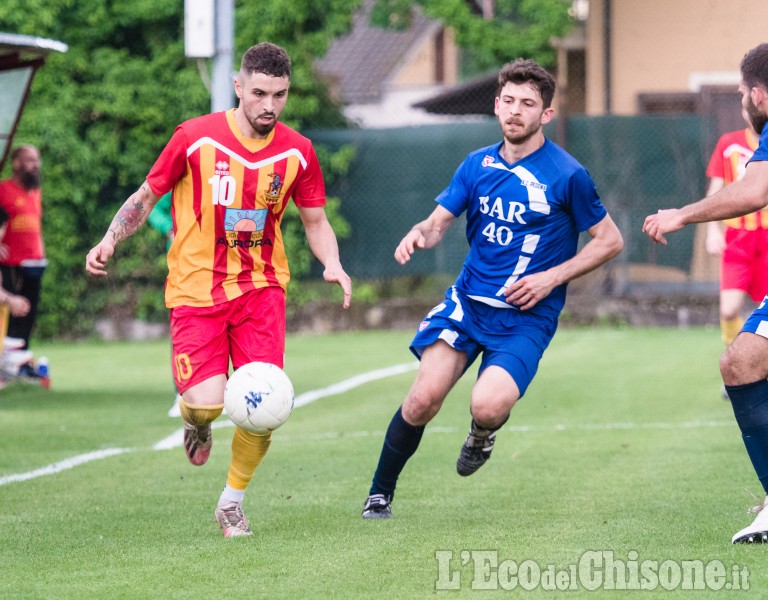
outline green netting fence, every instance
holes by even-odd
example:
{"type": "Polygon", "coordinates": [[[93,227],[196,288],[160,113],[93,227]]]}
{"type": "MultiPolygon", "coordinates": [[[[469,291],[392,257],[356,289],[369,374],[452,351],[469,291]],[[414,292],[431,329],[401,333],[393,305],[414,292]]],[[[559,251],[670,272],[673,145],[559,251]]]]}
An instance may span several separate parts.
{"type": "MultiPolygon", "coordinates": [[[[680,206],[701,197],[706,185],[704,170],[713,141],[713,127],[710,119],[689,115],[672,116],[604,117],[573,116],[563,128],[553,121],[545,130],[549,138],[562,144],[590,171],[602,198],[625,237],[626,250],[610,267],[619,285],[613,287],[619,293],[629,293],[638,286],[670,290],[670,285],[687,292],[711,293],[717,284],[710,275],[702,279],[692,272],[695,228],[691,227],[673,235],[667,248],[655,245],[640,231],[645,216],[661,208],[680,206]],[[643,271],[641,281],[633,274],[643,271]]],[[[499,125],[493,118],[469,122],[388,129],[321,130],[304,132],[317,143],[333,148],[351,144],[357,154],[348,174],[329,188],[329,193],[342,199],[342,214],[351,223],[352,236],[340,242],[344,263],[352,276],[359,279],[379,279],[407,275],[457,274],[467,249],[462,221],[450,230],[438,248],[420,253],[404,268],[393,260],[394,247],[413,223],[426,217],[433,209],[435,196],[446,186],[459,163],[471,150],[500,141],[499,125]]]]}

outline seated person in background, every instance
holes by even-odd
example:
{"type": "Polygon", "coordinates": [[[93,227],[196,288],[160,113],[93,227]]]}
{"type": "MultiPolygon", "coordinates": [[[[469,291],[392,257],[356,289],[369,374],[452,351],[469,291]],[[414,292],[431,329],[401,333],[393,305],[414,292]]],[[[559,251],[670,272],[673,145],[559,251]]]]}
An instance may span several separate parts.
{"type": "MultiPolygon", "coordinates": [[[[24,297],[10,292],[0,287],[0,340],[4,340],[7,335],[9,316],[20,317],[27,315],[30,309],[30,302],[24,297]]],[[[0,241],[2,241],[7,229],[9,216],[7,212],[0,206],[0,241]]],[[[1,254],[8,249],[4,246],[0,245],[0,259],[2,259],[1,254]]],[[[0,278],[0,286],[2,281],[0,278]]]]}
{"type": "Polygon", "coordinates": [[[13,149],[10,156],[13,174],[11,178],[0,181],[0,206],[8,212],[7,230],[4,235],[0,264],[4,288],[14,294],[21,295],[29,300],[30,310],[22,318],[12,314],[8,326],[9,335],[23,340],[23,349],[28,349],[30,339],[36,320],[42,285],[42,279],[47,263],[42,232],[41,160],[39,151],[36,147],[26,144],[13,149]]]}
{"type": "MultiPolygon", "coordinates": [[[[5,366],[12,357],[10,352],[19,350],[20,346],[11,344],[6,340],[10,316],[19,317],[26,316],[30,310],[30,303],[27,298],[10,292],[2,288],[2,281],[0,278],[0,340],[2,340],[2,356],[0,359],[0,365],[5,366]]],[[[0,206],[0,242],[3,238],[8,226],[8,213],[0,206]]],[[[0,388],[4,387],[4,382],[0,374],[0,388]]],[[[24,340],[20,340],[22,347],[24,340]]],[[[1,244],[0,248],[6,249],[1,244]]]]}
{"type": "Polygon", "coordinates": [[[24,297],[11,293],[4,289],[0,289],[0,340],[5,340],[7,333],[9,320],[10,316],[18,317],[27,315],[31,307],[29,301],[24,297]]]}

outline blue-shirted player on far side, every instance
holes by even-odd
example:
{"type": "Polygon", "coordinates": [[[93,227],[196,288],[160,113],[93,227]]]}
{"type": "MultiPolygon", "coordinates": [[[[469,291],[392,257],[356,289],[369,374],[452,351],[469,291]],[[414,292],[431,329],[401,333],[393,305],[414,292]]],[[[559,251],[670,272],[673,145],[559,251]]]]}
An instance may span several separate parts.
{"type": "Polygon", "coordinates": [[[458,216],[466,212],[466,234],[470,248],[461,273],[442,301],[422,320],[410,348],[421,361],[416,380],[390,423],[362,516],[366,518],[389,518],[398,476],[417,448],[427,423],[436,415],[449,391],[478,356],[482,356],[479,374],[470,396],[471,427],[456,464],[459,476],[470,476],[490,458],[497,432],[507,420],[512,408],[531,382],[542,355],[554,335],[565,300],[566,284],[618,255],[623,246],[622,236],[601,202],[589,174],[574,158],[543,136],[542,127],[552,119],[555,82],[547,72],[531,60],[516,60],[500,69],[495,107],[504,139],[501,143],[474,151],[460,165],[449,185],[436,199],[437,206],[427,219],[415,225],[399,243],[394,257],[404,265],[416,250],[435,247],[458,216]],[[579,232],[587,231],[592,239],[577,252],[579,232]]]}
{"type": "MultiPolygon", "coordinates": [[[[768,543],[768,439],[768,295],[750,316],[735,339],[720,357],[720,370],[748,456],[766,495],[765,501],[750,511],[758,514],[752,523],[732,535],[732,543],[768,543]]],[[[666,234],[680,230],[688,224],[721,220],[745,215],[768,207],[768,87],[768,43],[763,43],[748,51],[740,63],[741,79],[738,90],[741,95],[742,107],[748,115],[753,128],[760,135],[759,144],[748,163],[742,177],[716,193],[680,208],[662,210],[645,218],[643,230],[654,242],[666,244],[666,234]]]]}

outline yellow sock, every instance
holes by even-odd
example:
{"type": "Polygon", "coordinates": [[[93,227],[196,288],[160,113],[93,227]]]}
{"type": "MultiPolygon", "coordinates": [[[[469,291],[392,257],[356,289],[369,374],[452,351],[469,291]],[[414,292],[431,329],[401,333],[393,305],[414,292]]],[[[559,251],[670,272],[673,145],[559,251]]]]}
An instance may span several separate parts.
{"type": "Polygon", "coordinates": [[[201,427],[210,423],[220,416],[225,404],[209,406],[197,406],[188,404],[182,397],[179,400],[179,406],[182,418],[186,422],[197,427],[201,427]]]}
{"type": "Polygon", "coordinates": [[[743,319],[739,318],[728,320],[720,320],[721,334],[722,340],[727,347],[729,345],[734,341],[741,329],[744,323],[743,319]]]}
{"type": "Polygon", "coordinates": [[[271,440],[271,433],[259,434],[248,432],[236,426],[232,444],[232,458],[226,483],[232,488],[238,490],[245,490],[270,446],[271,440]]]}

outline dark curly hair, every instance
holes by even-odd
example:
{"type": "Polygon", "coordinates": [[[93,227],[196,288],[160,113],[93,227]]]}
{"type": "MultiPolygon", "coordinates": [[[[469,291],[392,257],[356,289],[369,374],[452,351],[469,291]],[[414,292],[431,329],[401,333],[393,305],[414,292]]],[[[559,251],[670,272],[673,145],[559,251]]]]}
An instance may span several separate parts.
{"type": "Polygon", "coordinates": [[[740,67],[742,78],[748,88],[759,86],[768,91],[768,43],[763,43],[748,51],[742,59],[740,67]]]}
{"type": "Polygon", "coordinates": [[[555,89],[555,82],[552,76],[543,68],[534,61],[529,59],[518,59],[504,65],[500,71],[498,77],[497,97],[506,83],[522,84],[527,83],[531,83],[539,92],[543,102],[544,108],[549,108],[554,97],[555,89]]]}
{"type": "Polygon", "coordinates": [[[268,42],[263,42],[253,46],[247,50],[243,56],[240,69],[245,74],[250,74],[255,72],[264,74],[275,77],[291,77],[291,62],[285,50],[281,47],[268,42]]]}

